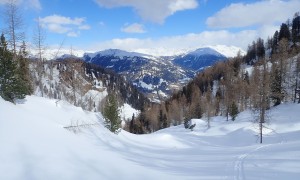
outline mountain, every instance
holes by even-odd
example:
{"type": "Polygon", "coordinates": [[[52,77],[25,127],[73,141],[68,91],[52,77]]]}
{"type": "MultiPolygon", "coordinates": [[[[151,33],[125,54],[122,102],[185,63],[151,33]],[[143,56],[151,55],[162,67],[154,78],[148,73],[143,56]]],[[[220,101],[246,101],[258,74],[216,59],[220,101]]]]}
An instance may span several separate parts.
{"type": "Polygon", "coordinates": [[[189,70],[184,69],[179,66],[175,65],[172,61],[175,57],[156,57],[140,53],[132,52],[128,52],[116,49],[109,49],[107,50],[101,51],[94,53],[87,53],[83,55],[83,60],[90,63],[98,65],[107,69],[110,69],[123,76],[134,85],[141,91],[145,93],[150,99],[154,100],[158,100],[162,99],[166,97],[175,90],[179,89],[190,78],[194,76],[194,72],[189,70]]]}
{"type": "Polygon", "coordinates": [[[103,67],[108,68],[113,70],[117,73],[127,72],[131,71],[135,71],[145,65],[148,61],[149,57],[146,57],[144,54],[132,52],[128,52],[117,49],[109,49],[107,50],[101,51],[94,53],[86,53],[84,54],[83,59],[87,62],[99,65],[103,67]]]}
{"type": "Polygon", "coordinates": [[[242,55],[246,55],[246,52],[242,49],[238,47],[234,46],[219,45],[215,45],[213,46],[207,46],[210,48],[220,53],[228,58],[232,58],[237,56],[238,54],[242,55]]]}
{"type": "Polygon", "coordinates": [[[193,78],[198,71],[212,65],[218,61],[227,59],[227,57],[219,52],[222,52],[228,55],[236,53],[239,49],[239,48],[223,46],[211,47],[201,48],[194,51],[186,52],[184,54],[173,56],[154,56],[142,53],[134,52],[130,52],[118,49],[109,49],[93,53],[85,53],[82,58],[86,62],[98,65],[106,69],[110,69],[123,76],[134,85],[142,92],[146,94],[151,100],[161,100],[166,98],[173,92],[178,90],[192,78],[193,78]]]}
{"type": "Polygon", "coordinates": [[[174,63],[186,69],[190,69],[196,71],[198,71],[204,68],[212,65],[221,60],[225,60],[226,58],[225,56],[215,50],[211,48],[201,48],[184,55],[180,56],[174,59],[174,63]]]}

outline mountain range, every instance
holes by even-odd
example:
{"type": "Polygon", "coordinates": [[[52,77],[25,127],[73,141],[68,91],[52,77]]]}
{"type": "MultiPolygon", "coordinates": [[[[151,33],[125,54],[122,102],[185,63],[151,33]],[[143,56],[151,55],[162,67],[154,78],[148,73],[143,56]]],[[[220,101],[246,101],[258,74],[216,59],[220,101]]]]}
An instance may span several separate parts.
{"type": "MultiPolygon", "coordinates": [[[[112,70],[123,77],[134,85],[142,92],[148,96],[152,101],[159,101],[169,96],[172,92],[176,91],[186,84],[190,79],[194,77],[196,73],[207,67],[212,65],[217,62],[226,60],[227,58],[241,50],[238,48],[222,46],[216,46],[215,48],[211,47],[200,48],[193,51],[190,51],[180,55],[172,56],[155,56],[147,54],[135,52],[130,52],[118,49],[110,49],[92,53],[84,53],[81,59],[86,62],[98,65],[104,68],[112,70]]],[[[73,55],[64,55],[59,58],[61,59],[65,59],[73,55]]]]}

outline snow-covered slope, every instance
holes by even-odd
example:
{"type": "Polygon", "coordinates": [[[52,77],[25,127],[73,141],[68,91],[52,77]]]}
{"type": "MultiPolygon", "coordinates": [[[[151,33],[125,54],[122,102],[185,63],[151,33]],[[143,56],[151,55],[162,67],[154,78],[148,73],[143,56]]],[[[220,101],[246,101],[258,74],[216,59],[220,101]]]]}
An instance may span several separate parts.
{"type": "Polygon", "coordinates": [[[189,53],[188,54],[195,56],[211,55],[222,57],[224,56],[215,50],[211,48],[200,48],[196,50],[189,53]]]}
{"type": "Polygon", "coordinates": [[[176,57],[173,61],[176,64],[185,69],[189,69],[197,72],[198,71],[203,69],[216,63],[216,62],[226,60],[227,58],[223,55],[217,51],[211,48],[200,48],[196,50],[188,53],[181,56],[176,57]]]}
{"type": "MultiPolygon", "coordinates": [[[[217,46],[203,47],[198,49],[188,50],[188,49],[177,51],[173,50],[169,50],[168,56],[159,56],[153,55],[149,55],[147,50],[143,51],[141,48],[135,52],[130,52],[118,49],[109,49],[91,53],[84,53],[80,59],[82,59],[86,62],[95,64],[107,69],[110,69],[123,76],[130,82],[136,86],[139,90],[147,95],[151,100],[159,99],[163,99],[173,92],[178,90],[187,83],[186,79],[193,78],[197,71],[213,64],[217,61],[227,59],[225,58],[235,56],[241,49],[236,47],[219,45],[217,46]],[[165,83],[158,83],[163,82],[165,83]]],[[[58,58],[62,60],[73,56],[66,54],[58,58]]],[[[150,51],[156,51],[154,49],[150,51]]]]}
{"type": "Polygon", "coordinates": [[[92,59],[97,56],[106,56],[123,57],[133,57],[137,56],[144,57],[152,57],[149,55],[144,54],[135,52],[129,52],[118,49],[109,49],[105,50],[93,53],[86,53],[82,56],[88,56],[92,59]]]}
{"type": "Polygon", "coordinates": [[[238,47],[234,46],[217,45],[213,46],[208,46],[208,47],[213,49],[220,53],[228,58],[230,58],[234,57],[238,55],[239,52],[241,56],[242,55],[246,55],[246,52],[242,49],[238,47]]]}
{"type": "Polygon", "coordinates": [[[159,90],[164,94],[169,94],[181,87],[180,80],[190,78],[194,73],[189,70],[185,70],[180,67],[175,65],[170,59],[171,57],[155,57],[139,53],[132,52],[128,52],[116,49],[110,49],[94,53],[88,53],[83,56],[84,61],[98,65],[107,69],[110,69],[119,74],[125,77],[128,82],[130,82],[137,87],[140,91],[144,93],[151,99],[160,99],[159,96],[162,97],[162,95],[158,95],[159,90]]]}
{"type": "Polygon", "coordinates": [[[165,129],[149,135],[134,135],[123,131],[118,135],[113,134],[103,127],[101,114],[86,112],[63,101],[58,101],[31,96],[13,105],[0,98],[0,179],[78,179],[210,179],[270,179],[275,180],[284,179],[295,180],[300,178],[300,119],[299,104],[285,104],[271,110],[271,119],[264,133],[264,144],[259,144],[257,136],[257,125],[251,122],[252,118],[251,112],[240,113],[236,120],[227,122],[223,117],[212,117],[211,128],[207,130],[205,120],[192,120],[197,124],[194,131],[186,130],[182,125],[165,129]],[[63,128],[69,126],[75,126],[75,128],[63,128]]]}

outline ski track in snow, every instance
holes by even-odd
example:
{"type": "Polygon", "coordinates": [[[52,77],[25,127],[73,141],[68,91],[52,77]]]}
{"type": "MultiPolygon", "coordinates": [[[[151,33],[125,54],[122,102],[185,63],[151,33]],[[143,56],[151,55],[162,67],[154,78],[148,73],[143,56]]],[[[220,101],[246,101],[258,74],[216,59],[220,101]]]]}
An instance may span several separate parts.
{"type": "Polygon", "coordinates": [[[234,163],[234,180],[242,180],[246,179],[244,168],[244,164],[246,159],[252,154],[260,150],[260,149],[268,147],[272,145],[273,144],[268,144],[266,145],[262,145],[246,153],[239,155],[234,163]]]}
{"type": "MultiPolygon", "coordinates": [[[[228,123],[224,117],[214,117],[211,123],[211,128],[207,129],[205,120],[195,118],[192,122],[196,124],[194,131],[186,130],[182,125],[170,127],[151,134],[143,135],[135,135],[122,131],[117,135],[111,133],[101,124],[103,120],[99,114],[84,111],[65,102],[30,96],[24,102],[14,105],[5,101],[0,98],[0,150],[0,179],[59,179],[70,179],[74,180],[89,179],[125,179],[132,180],[139,179],[148,180],[157,179],[188,180],[209,179],[214,180],[225,179],[229,180],[258,179],[264,179],[280,180],[284,179],[298,180],[300,175],[300,123],[299,119],[300,113],[300,104],[287,104],[279,107],[273,111],[274,117],[271,128],[276,130],[276,134],[267,130],[264,135],[264,144],[257,144],[257,131],[249,121],[251,115],[248,111],[240,113],[236,121],[228,123]],[[79,125],[99,123],[97,126],[85,127],[80,128],[78,133],[66,130],[64,127],[72,125],[76,120],[79,125]]],[[[126,112],[129,108],[124,108],[126,112]]]]}

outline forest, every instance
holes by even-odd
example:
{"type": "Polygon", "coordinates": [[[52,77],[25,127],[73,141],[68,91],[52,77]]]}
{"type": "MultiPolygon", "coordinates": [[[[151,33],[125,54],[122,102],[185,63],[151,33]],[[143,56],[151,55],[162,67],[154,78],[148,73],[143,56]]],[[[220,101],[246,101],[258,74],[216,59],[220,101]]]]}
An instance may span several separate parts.
{"type": "Polygon", "coordinates": [[[228,120],[234,121],[238,113],[248,109],[252,110],[254,115],[253,121],[264,123],[271,119],[264,113],[272,106],[276,106],[284,102],[299,102],[299,94],[296,93],[299,87],[300,65],[300,56],[298,55],[300,51],[300,18],[299,13],[295,13],[293,19],[281,24],[280,30],[275,32],[273,36],[268,38],[265,42],[261,37],[249,44],[246,55],[237,54],[237,56],[228,60],[218,63],[198,73],[195,78],[191,81],[179,91],[175,93],[167,100],[159,104],[148,104],[142,110],[140,116],[128,123],[128,130],[133,133],[150,133],[167,127],[174,126],[184,123],[188,124],[191,118],[204,118],[207,122],[207,127],[210,128],[210,118],[213,116],[226,116],[228,120]]]}

